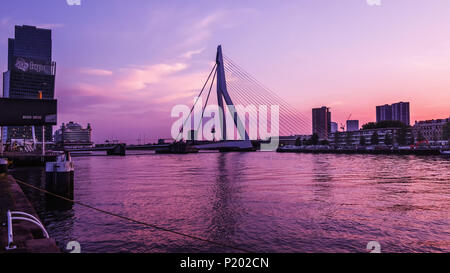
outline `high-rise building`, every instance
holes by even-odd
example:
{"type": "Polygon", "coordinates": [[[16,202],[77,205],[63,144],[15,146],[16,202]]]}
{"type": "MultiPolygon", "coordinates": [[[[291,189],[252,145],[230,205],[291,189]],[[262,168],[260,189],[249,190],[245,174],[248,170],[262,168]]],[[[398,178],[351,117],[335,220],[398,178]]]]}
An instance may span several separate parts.
{"type": "Polygon", "coordinates": [[[387,104],[386,105],[378,106],[376,106],[376,120],[377,122],[384,121],[388,121],[392,120],[392,106],[387,104]]]}
{"type": "Polygon", "coordinates": [[[410,107],[409,102],[398,102],[400,103],[395,103],[391,105],[385,104],[387,105],[377,106],[376,109],[376,120],[377,122],[384,121],[400,121],[407,125],[410,125],[410,107]]]}
{"type": "Polygon", "coordinates": [[[400,121],[407,125],[410,125],[410,107],[409,102],[400,102],[398,103],[392,104],[392,120],[395,120],[400,121]]]}
{"type": "Polygon", "coordinates": [[[337,132],[338,130],[338,126],[337,122],[331,122],[331,127],[330,132],[333,133],[337,132]]]}
{"type": "MultiPolygon", "coordinates": [[[[52,60],[52,47],[51,30],[38,28],[24,25],[25,26],[15,26],[15,37],[8,39],[8,64],[7,71],[3,73],[3,97],[8,98],[15,98],[50,99],[54,99],[55,78],[56,64],[52,60]]],[[[15,139],[32,139],[32,128],[23,126],[19,127],[13,127],[5,127],[3,132],[4,140],[15,139]]],[[[46,126],[45,131],[45,140],[49,142],[52,138],[52,126],[46,126]]],[[[36,137],[40,142],[42,138],[42,127],[36,127],[36,137]]]]}
{"type": "Polygon", "coordinates": [[[318,135],[320,139],[328,139],[328,133],[332,132],[331,131],[331,113],[327,107],[324,106],[320,108],[313,108],[312,111],[312,121],[313,133],[317,134],[318,135]]]}
{"type": "Polygon", "coordinates": [[[354,131],[358,131],[359,129],[359,120],[347,120],[346,123],[347,132],[354,131]]]}

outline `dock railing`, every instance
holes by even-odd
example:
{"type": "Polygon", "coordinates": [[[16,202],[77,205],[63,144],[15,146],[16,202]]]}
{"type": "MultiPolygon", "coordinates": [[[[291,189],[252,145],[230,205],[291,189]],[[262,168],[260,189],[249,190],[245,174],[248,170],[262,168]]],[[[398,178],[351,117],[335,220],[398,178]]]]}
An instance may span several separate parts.
{"type": "Polygon", "coordinates": [[[8,250],[16,249],[17,248],[15,244],[14,245],[13,234],[13,222],[14,220],[25,221],[30,222],[38,226],[42,231],[45,238],[49,238],[49,237],[48,233],[43,225],[40,221],[39,219],[32,215],[24,212],[16,211],[12,211],[8,210],[7,213],[7,218],[8,240],[8,244],[5,249],[8,250]]]}

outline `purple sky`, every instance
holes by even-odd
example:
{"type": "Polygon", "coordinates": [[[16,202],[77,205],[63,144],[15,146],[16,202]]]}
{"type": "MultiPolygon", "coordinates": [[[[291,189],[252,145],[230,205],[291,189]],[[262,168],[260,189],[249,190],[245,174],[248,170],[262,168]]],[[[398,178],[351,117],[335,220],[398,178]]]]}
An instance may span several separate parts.
{"type": "Polygon", "coordinates": [[[82,0],[82,6],[68,6],[65,0],[35,1],[16,0],[2,3],[0,10],[0,67],[6,71],[7,59],[7,38],[14,36],[14,25],[34,25],[53,29],[53,52],[57,67],[56,97],[59,101],[59,123],[72,120],[85,125],[90,121],[94,130],[94,141],[99,142],[112,138],[134,143],[139,136],[146,134],[147,140],[170,136],[171,119],[170,112],[173,106],[180,103],[191,105],[193,96],[198,93],[214,61],[216,46],[221,43],[226,54],[267,86],[309,117],[312,108],[324,105],[331,107],[333,121],[343,122],[351,112],[353,119],[359,119],[361,124],[375,119],[375,105],[404,101],[411,101],[411,120],[450,117],[450,0],[382,0],[382,6],[368,6],[365,0],[263,1],[214,1],[82,0]]]}

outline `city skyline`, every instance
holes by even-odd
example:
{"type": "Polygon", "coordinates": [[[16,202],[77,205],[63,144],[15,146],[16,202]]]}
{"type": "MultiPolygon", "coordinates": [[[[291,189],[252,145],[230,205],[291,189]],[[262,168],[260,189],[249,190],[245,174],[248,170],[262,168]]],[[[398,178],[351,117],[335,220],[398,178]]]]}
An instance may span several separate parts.
{"type": "Polygon", "coordinates": [[[256,8],[253,2],[212,4],[202,1],[191,3],[161,3],[150,1],[137,1],[132,3],[83,1],[81,6],[68,6],[64,0],[47,3],[24,1],[3,4],[4,13],[0,19],[0,65],[2,72],[7,70],[7,39],[14,37],[14,25],[34,25],[52,30],[53,58],[58,64],[55,95],[59,102],[58,124],[72,120],[83,124],[92,123],[94,141],[101,142],[110,137],[133,143],[139,134],[152,138],[170,136],[170,109],[180,103],[191,105],[193,96],[197,94],[211,67],[216,45],[223,44],[225,53],[305,115],[310,116],[310,109],[326,105],[333,113],[332,121],[344,122],[350,113],[363,124],[375,120],[375,106],[398,101],[409,101],[411,105],[411,121],[444,118],[450,115],[448,108],[450,80],[446,76],[450,71],[450,42],[448,38],[450,22],[442,5],[450,7],[450,3],[411,1],[384,2],[380,7],[369,6],[362,0],[343,3],[292,1],[278,5],[260,0],[256,8]],[[351,14],[352,20],[345,19],[351,14]]]}
{"type": "Polygon", "coordinates": [[[213,1],[209,0],[51,0],[44,1],[16,0],[2,2],[0,16],[0,209],[3,220],[0,229],[0,253],[61,253],[144,253],[149,267],[172,272],[257,271],[284,272],[283,267],[299,271],[302,254],[375,253],[445,253],[450,250],[449,215],[450,175],[450,0],[284,0],[213,1]]]}

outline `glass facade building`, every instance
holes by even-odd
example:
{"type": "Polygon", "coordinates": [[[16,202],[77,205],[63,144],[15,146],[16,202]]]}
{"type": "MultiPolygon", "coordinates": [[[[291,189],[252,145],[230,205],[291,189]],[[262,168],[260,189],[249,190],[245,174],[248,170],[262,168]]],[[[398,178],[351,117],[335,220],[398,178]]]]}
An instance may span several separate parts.
{"type": "MultiPolygon", "coordinates": [[[[51,30],[38,28],[24,25],[25,26],[15,26],[15,37],[8,39],[8,70],[3,73],[3,97],[8,98],[24,98],[39,99],[41,93],[42,99],[54,99],[56,65],[52,60],[52,47],[51,30]]],[[[5,141],[12,139],[32,139],[32,131],[31,127],[10,127],[4,127],[3,136],[5,141]]],[[[45,141],[52,141],[52,126],[46,126],[45,131],[45,141]]],[[[42,141],[42,128],[37,126],[35,134],[38,141],[42,141]]]]}

